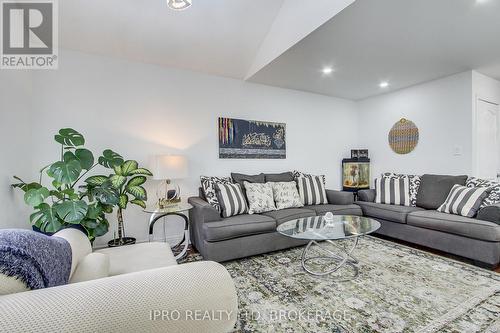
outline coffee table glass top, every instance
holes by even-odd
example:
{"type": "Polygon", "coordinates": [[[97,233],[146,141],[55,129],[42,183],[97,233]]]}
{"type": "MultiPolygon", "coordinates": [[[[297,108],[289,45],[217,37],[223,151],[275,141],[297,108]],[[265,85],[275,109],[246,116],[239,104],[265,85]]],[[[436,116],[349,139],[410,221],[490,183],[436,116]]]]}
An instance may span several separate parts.
{"type": "Polygon", "coordinates": [[[369,234],[380,228],[380,222],[369,218],[356,216],[346,216],[338,215],[327,219],[323,216],[304,218],[288,221],[278,226],[277,231],[281,234],[292,238],[308,240],[333,240],[353,238],[369,234]]]}

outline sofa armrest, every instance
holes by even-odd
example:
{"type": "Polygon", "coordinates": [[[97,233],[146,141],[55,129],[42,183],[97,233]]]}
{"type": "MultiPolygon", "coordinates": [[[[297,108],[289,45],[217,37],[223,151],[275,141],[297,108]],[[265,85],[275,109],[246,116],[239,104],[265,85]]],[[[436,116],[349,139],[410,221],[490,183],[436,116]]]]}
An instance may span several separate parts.
{"type": "Polygon", "coordinates": [[[362,190],[358,191],[358,199],[359,201],[370,202],[374,202],[376,197],[376,190],[374,189],[368,189],[366,190],[362,190]]]}
{"type": "Polygon", "coordinates": [[[341,191],[331,190],[326,190],[327,199],[330,204],[339,205],[349,205],[354,203],[354,196],[352,192],[341,191]]]}
{"type": "Polygon", "coordinates": [[[485,207],[481,209],[480,210],[477,215],[477,219],[482,220],[488,221],[496,223],[500,225],[500,203],[497,203],[497,204],[485,207]]]}
{"type": "Polygon", "coordinates": [[[198,262],[161,268],[50,288],[19,293],[0,297],[0,314],[1,330],[7,332],[70,332],[74,331],[85,332],[227,332],[233,329],[237,316],[237,296],[232,278],[224,267],[214,262],[198,262]],[[208,320],[197,320],[206,313],[215,314],[208,320]]]}
{"type": "Polygon", "coordinates": [[[219,211],[212,207],[208,202],[204,200],[199,197],[191,197],[187,200],[193,207],[190,213],[191,222],[196,223],[199,221],[205,222],[209,222],[220,221],[222,218],[219,211]]]}

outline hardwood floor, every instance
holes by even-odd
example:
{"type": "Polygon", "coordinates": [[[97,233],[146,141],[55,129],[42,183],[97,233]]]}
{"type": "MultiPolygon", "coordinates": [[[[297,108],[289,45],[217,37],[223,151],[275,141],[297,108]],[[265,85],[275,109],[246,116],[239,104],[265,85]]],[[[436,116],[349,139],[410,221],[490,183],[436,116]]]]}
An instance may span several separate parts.
{"type": "Polygon", "coordinates": [[[457,256],[441,251],[418,245],[404,241],[395,239],[390,237],[379,235],[374,235],[374,236],[394,242],[407,246],[411,247],[434,254],[442,256],[469,264],[481,267],[482,268],[494,271],[500,274],[500,265],[493,267],[483,264],[479,264],[472,260],[465,258],[457,256]]]}

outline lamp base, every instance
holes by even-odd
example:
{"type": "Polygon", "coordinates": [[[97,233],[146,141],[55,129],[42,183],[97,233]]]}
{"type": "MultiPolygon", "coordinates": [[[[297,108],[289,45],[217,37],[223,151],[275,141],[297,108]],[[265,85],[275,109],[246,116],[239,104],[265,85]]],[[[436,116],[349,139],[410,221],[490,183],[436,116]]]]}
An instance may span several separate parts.
{"type": "Polygon", "coordinates": [[[164,198],[158,199],[158,207],[161,209],[163,209],[170,205],[176,204],[182,201],[180,197],[177,198],[169,199],[164,198]]]}

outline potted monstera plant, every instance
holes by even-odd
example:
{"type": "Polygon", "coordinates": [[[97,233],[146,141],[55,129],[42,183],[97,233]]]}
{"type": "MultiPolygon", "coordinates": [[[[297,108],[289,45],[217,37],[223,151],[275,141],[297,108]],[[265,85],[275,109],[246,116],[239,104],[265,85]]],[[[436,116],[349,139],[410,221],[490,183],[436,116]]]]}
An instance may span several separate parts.
{"type": "Polygon", "coordinates": [[[116,192],[118,198],[117,207],[118,237],[112,240],[107,244],[111,247],[134,244],[137,239],[130,237],[125,237],[123,216],[123,212],[130,203],[146,209],[147,192],[143,185],[146,181],[148,176],[152,176],[152,173],[147,169],[139,167],[138,162],[133,160],[122,161],[121,157],[114,159],[113,151],[105,151],[100,164],[108,168],[113,170],[113,174],[107,176],[103,175],[99,175],[90,177],[85,180],[86,185],[85,188],[91,193],[99,193],[109,191],[116,192]]]}
{"type": "Polygon", "coordinates": [[[11,185],[24,191],[24,201],[35,210],[29,217],[33,228],[45,233],[51,234],[68,227],[77,227],[86,233],[91,241],[107,233],[109,229],[109,223],[105,214],[111,214],[116,206],[119,212],[119,235],[123,235],[123,228],[122,209],[126,208],[125,196],[129,199],[127,193],[134,197],[129,201],[144,207],[147,196],[146,190],[141,186],[145,181],[145,177],[152,174],[147,170],[138,168],[136,161],[126,161],[118,154],[109,149],[104,151],[96,162],[93,153],[84,147],[85,139],[79,132],[70,128],[60,129],[54,139],[60,146],[60,159],[42,168],[37,182],[26,182],[17,176],[13,177],[19,182],[11,185]],[[86,186],[79,186],[80,181],[92,170],[98,166],[114,169],[116,176],[127,177],[131,176],[133,171],[141,178],[119,185],[122,178],[99,176],[91,176],[84,180],[86,186]],[[106,177],[101,183],[96,177],[106,177]],[[48,176],[48,180],[44,182],[44,176],[48,176]]]}

